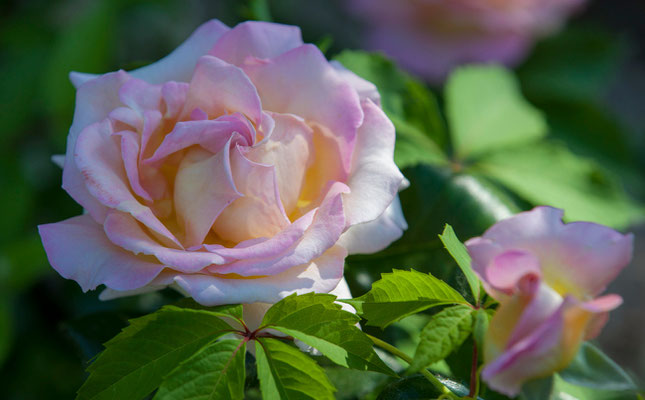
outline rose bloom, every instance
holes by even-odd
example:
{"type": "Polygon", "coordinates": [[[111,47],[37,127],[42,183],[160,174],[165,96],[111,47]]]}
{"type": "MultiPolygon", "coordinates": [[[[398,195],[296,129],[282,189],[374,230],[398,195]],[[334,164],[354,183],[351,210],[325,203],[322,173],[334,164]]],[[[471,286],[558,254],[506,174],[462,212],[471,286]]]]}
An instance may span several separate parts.
{"type": "Polygon", "coordinates": [[[608,312],[622,304],[622,298],[615,294],[600,295],[606,287],[631,260],[633,247],[633,234],[623,235],[605,226],[586,222],[562,223],[563,210],[548,207],[537,207],[531,211],[522,213],[497,223],[480,237],[467,240],[466,245],[472,258],[472,265],[490,295],[501,303],[492,320],[485,339],[484,352],[485,365],[481,376],[493,389],[510,396],[518,394],[523,383],[529,380],[546,376],[567,366],[575,355],[581,342],[596,336],[608,320],[608,312]]]}
{"type": "Polygon", "coordinates": [[[104,299],[163,288],[170,285],[205,305],[236,303],[275,302],[292,293],[330,292],[349,297],[346,283],[342,279],[346,254],[379,251],[401,236],[406,226],[396,194],[404,179],[393,161],[394,127],[380,108],[377,88],[337,64],[329,63],[315,45],[303,44],[298,27],[259,22],[245,22],[232,29],[214,19],[198,28],[181,46],[160,61],[130,72],[120,71],[99,75],[72,73],[70,78],[77,88],[76,107],[64,157],[63,188],[86,210],[85,214],[38,228],[51,265],[65,278],[76,280],[85,292],[104,284],[107,288],[101,295],[104,299]]]}
{"type": "Polygon", "coordinates": [[[581,7],[585,0],[352,0],[349,4],[353,12],[369,25],[365,45],[374,50],[382,50],[412,71],[434,82],[441,82],[452,68],[462,64],[476,62],[495,62],[513,66],[524,58],[536,39],[558,30],[568,16],[581,7]]]}

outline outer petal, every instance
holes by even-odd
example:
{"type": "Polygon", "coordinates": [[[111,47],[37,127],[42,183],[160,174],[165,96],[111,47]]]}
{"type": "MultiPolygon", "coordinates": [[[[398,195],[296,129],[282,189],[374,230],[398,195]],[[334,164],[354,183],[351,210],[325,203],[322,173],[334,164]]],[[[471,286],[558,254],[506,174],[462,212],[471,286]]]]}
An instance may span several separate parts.
{"type": "Polygon", "coordinates": [[[242,65],[249,57],[263,59],[272,58],[302,45],[303,44],[299,27],[273,23],[253,21],[249,21],[237,25],[221,37],[209,53],[234,65],[242,65]]]}
{"type": "Polygon", "coordinates": [[[184,108],[184,115],[189,115],[195,108],[199,108],[207,113],[210,118],[215,118],[233,112],[239,112],[246,115],[255,125],[260,125],[262,118],[262,107],[258,93],[253,84],[241,69],[212,56],[204,56],[199,59],[191,80],[184,108]]]}
{"type": "Polygon", "coordinates": [[[473,258],[473,267],[481,276],[482,271],[498,253],[494,248],[500,251],[512,249],[529,251],[539,259],[543,276],[546,282],[560,292],[574,294],[581,298],[596,295],[631,261],[633,238],[631,234],[623,235],[607,227],[593,223],[577,222],[565,224],[561,221],[563,211],[550,207],[537,207],[531,211],[520,213],[515,216],[499,222],[485,232],[482,238],[470,239],[466,244],[473,258]]]}
{"type": "Polygon", "coordinates": [[[407,229],[407,224],[403,216],[398,195],[384,212],[375,220],[351,226],[340,238],[338,244],[346,248],[349,254],[365,254],[374,253],[382,250],[403,235],[403,231],[407,229]]]}
{"type": "MultiPolygon", "coordinates": [[[[222,35],[230,29],[218,20],[212,20],[203,24],[185,41],[171,53],[159,61],[129,72],[134,77],[141,79],[153,84],[158,84],[170,81],[175,81],[186,82],[190,81],[191,76],[198,59],[209,51],[222,35]]],[[[71,72],[69,76],[71,82],[77,88],[84,84],[96,78],[101,75],[76,72],[71,72]]]]}
{"type": "Polygon", "coordinates": [[[226,260],[217,254],[201,251],[189,251],[173,249],[168,248],[160,244],[150,237],[132,217],[128,214],[117,212],[111,212],[107,217],[104,223],[105,234],[111,242],[123,249],[131,252],[135,254],[139,254],[155,256],[161,264],[177,271],[187,273],[195,273],[210,265],[217,264],[223,264],[226,260]]]}
{"type": "Polygon", "coordinates": [[[329,62],[340,76],[355,89],[362,103],[365,99],[369,99],[377,105],[380,106],[381,102],[380,101],[381,98],[376,85],[360,77],[350,70],[344,67],[340,62],[334,60],[329,62]]]}
{"type": "Polygon", "coordinates": [[[106,118],[112,110],[122,106],[118,95],[119,89],[130,77],[123,70],[104,75],[81,86],[77,92],[77,96],[73,122],[67,140],[67,148],[63,173],[63,187],[73,199],[83,206],[93,217],[96,221],[100,222],[105,218],[106,208],[90,194],[85,185],[84,180],[75,162],[74,155],[78,136],[83,129],[90,125],[106,118]]]}
{"type": "Polygon", "coordinates": [[[85,291],[93,289],[102,284],[116,290],[131,290],[144,286],[154,279],[164,267],[160,264],[149,262],[117,247],[109,241],[102,229],[89,215],[82,215],[57,223],[40,225],[39,230],[48,258],[52,266],[65,278],[75,280],[81,287],[85,291]]]}
{"type": "Polygon", "coordinates": [[[331,130],[340,143],[344,166],[349,169],[352,151],[356,137],[356,131],[362,122],[363,116],[357,93],[331,66],[317,47],[306,44],[265,62],[243,66],[245,70],[255,85],[262,99],[264,109],[275,112],[295,114],[309,120],[317,122],[331,130]]]}
{"type": "MultiPolygon", "coordinates": [[[[562,340],[564,325],[563,307],[553,315],[527,338],[508,349],[500,356],[486,365],[482,371],[482,377],[491,388],[512,397],[518,394],[523,383],[531,379],[545,376],[562,367],[562,362],[560,345],[562,340]]],[[[493,320],[490,325],[493,326],[493,320]]]]}
{"type": "Polygon", "coordinates": [[[352,225],[374,220],[384,212],[394,199],[403,180],[403,176],[395,164],[393,159],[395,136],[394,126],[381,109],[370,100],[363,102],[364,120],[358,132],[348,185],[352,191],[345,196],[345,201],[348,223],[352,225]]]}
{"type": "Polygon", "coordinates": [[[158,84],[170,81],[189,82],[196,64],[200,57],[206,54],[229,28],[218,20],[210,20],[199,27],[189,38],[166,57],[150,65],[131,71],[131,75],[138,78],[154,84],[158,84]]]}
{"type": "Polygon", "coordinates": [[[239,279],[222,275],[180,275],[175,278],[176,283],[199,303],[209,306],[232,303],[252,303],[257,302],[274,303],[287,296],[294,293],[301,294],[311,292],[327,293],[337,286],[342,277],[346,251],[338,246],[331,248],[320,257],[308,264],[291,268],[279,274],[251,279],[239,279]]]}

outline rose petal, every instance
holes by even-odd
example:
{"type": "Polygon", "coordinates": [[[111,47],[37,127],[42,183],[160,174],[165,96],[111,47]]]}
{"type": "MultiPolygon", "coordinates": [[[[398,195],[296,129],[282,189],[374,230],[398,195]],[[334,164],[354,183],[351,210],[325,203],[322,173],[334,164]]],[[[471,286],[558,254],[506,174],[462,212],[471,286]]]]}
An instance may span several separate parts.
{"type": "Polygon", "coordinates": [[[339,62],[333,59],[330,64],[337,72],[341,78],[342,78],[354,88],[358,94],[361,102],[369,98],[374,104],[381,106],[380,95],[376,86],[376,85],[360,77],[350,70],[346,68],[339,62]]]}
{"type": "Polygon", "coordinates": [[[110,212],[104,223],[104,229],[107,236],[111,242],[118,246],[135,254],[139,254],[155,256],[161,264],[169,268],[186,273],[194,273],[199,271],[210,265],[217,264],[222,264],[226,262],[224,258],[217,254],[203,251],[190,251],[170,249],[160,244],[150,237],[132,217],[127,214],[116,212],[110,212]]]}
{"type": "Polygon", "coordinates": [[[106,208],[90,194],[85,185],[84,180],[76,164],[74,157],[77,138],[81,131],[90,125],[106,118],[112,110],[123,105],[118,98],[119,87],[130,78],[123,70],[112,73],[106,74],[83,85],[78,89],[73,122],[67,140],[67,147],[62,186],[72,198],[87,210],[97,222],[101,222],[105,218],[106,208]]]}
{"type": "Polygon", "coordinates": [[[177,123],[172,131],[166,135],[161,144],[150,158],[145,161],[146,164],[153,164],[160,161],[169,155],[188,148],[195,145],[199,145],[214,154],[220,152],[224,147],[227,142],[233,138],[233,143],[248,144],[254,134],[250,133],[253,128],[246,119],[239,114],[221,116],[214,120],[186,121],[177,123]],[[239,140],[233,136],[236,131],[239,135],[239,140]]]}
{"type": "Polygon", "coordinates": [[[260,237],[272,237],[288,226],[290,222],[282,206],[279,195],[274,167],[256,163],[247,159],[238,146],[232,150],[231,159],[231,168],[236,188],[243,195],[225,208],[214,222],[213,231],[220,237],[235,242],[239,242],[260,237]]]}
{"type": "Polygon", "coordinates": [[[208,272],[223,274],[234,274],[244,276],[260,276],[277,274],[295,266],[304,264],[320,256],[337,242],[345,226],[345,219],[343,210],[342,193],[348,191],[347,186],[341,183],[336,183],[330,189],[327,197],[316,211],[313,221],[300,240],[293,246],[280,253],[276,252],[275,255],[256,259],[244,259],[225,265],[209,267],[208,272]]]}
{"type": "Polygon", "coordinates": [[[116,290],[131,290],[144,286],[154,279],[163,268],[161,264],[153,263],[147,261],[121,249],[110,242],[103,231],[101,225],[97,224],[89,215],[81,215],[61,222],[43,225],[39,225],[39,230],[50,264],[65,278],[75,280],[81,287],[85,291],[93,289],[102,284],[116,290]]]}
{"type": "Polygon", "coordinates": [[[312,45],[303,45],[278,56],[266,62],[243,66],[245,70],[255,85],[262,100],[264,109],[270,111],[295,114],[305,119],[317,122],[329,129],[339,142],[344,167],[349,170],[357,129],[364,118],[357,93],[329,64],[318,48],[312,45]]]}
{"type": "Polygon", "coordinates": [[[129,213],[158,235],[158,239],[162,239],[167,246],[181,248],[181,244],[175,237],[159,220],[149,208],[141,204],[134,196],[130,190],[128,179],[125,173],[120,151],[112,136],[111,122],[107,119],[101,122],[93,124],[82,131],[76,143],[75,160],[87,188],[91,195],[105,206],[129,213]]]}
{"type": "Polygon", "coordinates": [[[141,68],[131,71],[131,75],[152,84],[159,84],[170,81],[189,82],[198,60],[210,50],[225,32],[231,29],[218,20],[210,20],[199,27],[191,36],[172,52],[167,56],[156,62],[141,68]]]}
{"type": "Polygon", "coordinates": [[[182,160],[175,178],[174,201],[178,222],[185,233],[184,243],[186,247],[201,245],[216,219],[229,204],[242,195],[236,188],[231,170],[229,150],[231,138],[221,151],[214,155],[204,150],[197,148],[192,149],[187,152],[182,160]]]}
{"type": "Polygon", "coordinates": [[[565,225],[561,220],[563,211],[550,207],[537,207],[531,211],[520,213],[515,216],[499,222],[484,233],[483,239],[472,239],[465,242],[473,259],[473,267],[481,274],[482,266],[490,264],[490,258],[498,255],[491,246],[492,242],[499,249],[513,249],[529,251],[539,259],[543,277],[547,283],[562,293],[570,293],[579,297],[594,296],[601,292],[605,287],[630,261],[633,249],[633,238],[631,234],[623,235],[605,226],[586,222],[574,222],[565,225]]]}
{"type": "Polygon", "coordinates": [[[260,145],[250,149],[246,156],[254,162],[274,166],[279,193],[286,213],[290,214],[296,206],[301,192],[306,170],[311,164],[314,157],[313,132],[301,119],[291,115],[271,113],[271,117],[276,123],[269,138],[260,145]]]}
{"type": "Polygon", "coordinates": [[[382,250],[398,239],[403,235],[403,231],[408,227],[403,215],[398,195],[384,212],[375,220],[351,226],[340,238],[338,244],[347,249],[349,254],[371,254],[382,250]]]}
{"type": "Polygon", "coordinates": [[[239,112],[247,116],[251,121],[257,125],[261,124],[262,114],[262,105],[256,89],[253,84],[241,69],[212,56],[204,56],[199,59],[190,83],[184,108],[184,115],[189,115],[195,108],[199,108],[206,112],[212,119],[233,112],[239,112]]]}
{"type": "Polygon", "coordinates": [[[350,225],[371,221],[381,215],[394,199],[397,193],[403,177],[393,159],[395,136],[394,126],[381,109],[370,100],[366,100],[363,104],[364,120],[358,131],[355,150],[352,161],[352,166],[348,184],[351,190],[345,197],[346,212],[350,225]]]}
{"type": "Polygon", "coordinates": [[[221,275],[178,275],[175,280],[179,286],[187,292],[198,302],[204,305],[209,306],[225,304],[263,302],[267,303],[274,303],[293,293],[301,294],[310,292],[327,293],[337,286],[342,277],[346,251],[337,245],[327,250],[323,255],[307,264],[291,268],[279,274],[251,279],[238,279],[221,275]]]}
{"type": "Polygon", "coordinates": [[[239,24],[224,34],[217,42],[209,53],[210,54],[235,65],[242,65],[247,58],[251,57],[263,59],[275,57],[303,44],[299,27],[273,23],[254,21],[249,21],[239,24]]]}

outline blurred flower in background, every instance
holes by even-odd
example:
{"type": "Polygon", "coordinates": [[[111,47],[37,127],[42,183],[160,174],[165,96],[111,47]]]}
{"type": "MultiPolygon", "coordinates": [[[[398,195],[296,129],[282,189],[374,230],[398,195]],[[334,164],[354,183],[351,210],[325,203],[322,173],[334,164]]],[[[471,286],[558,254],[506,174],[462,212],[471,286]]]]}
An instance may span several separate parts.
{"type": "Polygon", "coordinates": [[[350,8],[369,25],[365,46],[375,50],[382,50],[412,71],[433,82],[440,83],[454,66],[474,62],[497,62],[513,66],[524,59],[536,39],[558,31],[568,17],[582,6],[585,0],[381,0],[352,0],[350,8]]]}

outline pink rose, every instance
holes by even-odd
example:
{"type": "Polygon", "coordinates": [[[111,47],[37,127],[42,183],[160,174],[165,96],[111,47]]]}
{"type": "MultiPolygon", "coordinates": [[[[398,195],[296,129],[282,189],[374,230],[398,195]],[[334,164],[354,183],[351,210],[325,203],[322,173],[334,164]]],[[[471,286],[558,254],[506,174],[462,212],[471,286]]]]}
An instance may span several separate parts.
{"type": "Polygon", "coordinates": [[[396,193],[404,178],[393,161],[394,127],[380,108],[377,88],[338,65],[330,64],[315,46],[303,43],[298,27],[251,21],[231,29],[215,19],[202,25],[176,50],[158,62],[131,72],[119,71],[98,76],[74,73],[70,76],[78,90],[74,120],[69,133],[63,173],[63,187],[88,213],[38,228],[51,265],[65,278],[76,280],[84,291],[105,285],[104,298],[153,290],[171,285],[203,304],[275,302],[292,293],[329,292],[337,287],[347,289],[342,279],[344,260],[348,253],[378,251],[400,237],[406,227],[396,193]]]}
{"type": "Polygon", "coordinates": [[[535,39],[558,30],[568,16],[580,7],[586,0],[374,0],[351,0],[352,10],[369,24],[366,45],[374,50],[382,50],[414,72],[434,82],[441,82],[454,67],[462,64],[476,62],[496,62],[513,66],[524,58],[535,39]]]}
{"type": "Polygon", "coordinates": [[[538,207],[530,211],[519,214],[494,225],[481,237],[473,238],[466,242],[474,269],[483,281],[488,293],[501,303],[492,320],[485,341],[485,365],[481,376],[493,389],[510,396],[516,395],[527,380],[546,376],[565,367],[570,363],[582,341],[596,337],[608,319],[608,312],[621,304],[623,298],[614,294],[599,296],[605,288],[631,260],[633,244],[633,234],[623,235],[605,226],[586,222],[562,223],[562,210],[549,207],[538,207]]]}

